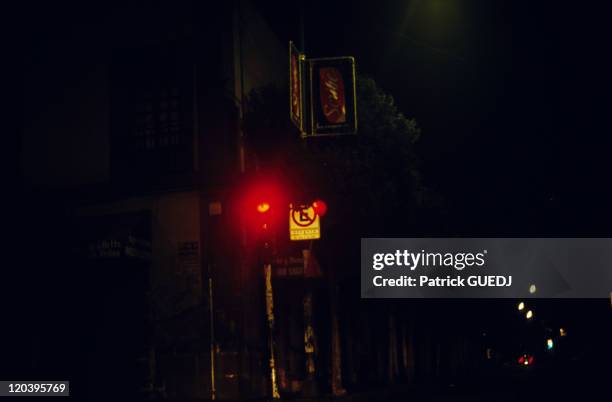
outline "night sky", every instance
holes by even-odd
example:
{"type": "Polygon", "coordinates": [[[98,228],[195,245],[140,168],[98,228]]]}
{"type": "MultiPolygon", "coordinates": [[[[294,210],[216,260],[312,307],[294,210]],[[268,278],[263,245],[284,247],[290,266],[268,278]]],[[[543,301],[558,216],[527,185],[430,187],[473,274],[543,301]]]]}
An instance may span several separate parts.
{"type": "MultiPolygon", "coordinates": [[[[606,7],[555,2],[477,1],[455,1],[447,0],[384,2],[338,0],[331,2],[317,0],[305,2],[254,1],[282,42],[300,41],[299,24],[300,7],[304,10],[306,52],[309,57],[352,55],[356,57],[358,72],[374,78],[382,88],[394,96],[401,111],[417,120],[423,131],[419,152],[427,185],[441,194],[448,204],[450,231],[459,234],[520,235],[606,235],[611,222],[608,206],[612,199],[609,184],[609,97],[605,89],[609,78],[607,56],[609,28],[606,7]]],[[[12,11],[14,27],[12,38],[17,57],[27,65],[38,61],[31,57],[50,41],[77,36],[80,28],[93,32],[112,15],[121,14],[126,6],[110,2],[48,4],[29,2],[12,11]]],[[[212,5],[207,15],[202,14],[202,23],[216,14],[212,5]]],[[[83,50],[90,53],[95,43],[83,43],[83,50]]]]}
{"type": "MultiPolygon", "coordinates": [[[[602,51],[608,47],[606,39],[605,9],[547,2],[485,1],[435,1],[376,2],[366,1],[305,2],[305,49],[308,57],[352,55],[357,59],[359,73],[373,77],[382,88],[393,95],[399,108],[406,116],[415,118],[423,130],[419,148],[426,183],[444,196],[451,213],[449,231],[455,234],[518,235],[604,235],[610,222],[607,150],[610,144],[604,134],[609,107],[605,107],[603,86],[606,69],[602,51]]],[[[299,5],[257,2],[283,42],[292,39],[299,43],[299,5]]]]}

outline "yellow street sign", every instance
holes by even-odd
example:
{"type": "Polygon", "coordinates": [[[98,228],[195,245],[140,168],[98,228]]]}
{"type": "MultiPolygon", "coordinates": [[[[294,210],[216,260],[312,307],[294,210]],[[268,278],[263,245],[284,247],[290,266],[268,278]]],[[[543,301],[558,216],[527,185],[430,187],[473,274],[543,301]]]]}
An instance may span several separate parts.
{"type": "Polygon", "coordinates": [[[311,206],[290,206],[289,218],[290,240],[294,241],[319,239],[321,235],[320,230],[320,217],[316,214],[315,209],[311,206]]]}

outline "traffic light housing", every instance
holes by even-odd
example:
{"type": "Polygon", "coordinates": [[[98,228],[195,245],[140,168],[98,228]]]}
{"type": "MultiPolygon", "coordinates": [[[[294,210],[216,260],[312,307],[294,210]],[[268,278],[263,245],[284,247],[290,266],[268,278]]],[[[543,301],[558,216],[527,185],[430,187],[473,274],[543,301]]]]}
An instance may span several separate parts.
{"type": "Polygon", "coordinates": [[[277,234],[282,231],[281,227],[283,223],[287,224],[283,218],[285,218],[288,210],[288,203],[285,188],[279,180],[268,177],[262,175],[258,177],[250,179],[242,188],[241,202],[242,220],[246,229],[248,242],[268,256],[272,253],[276,239],[277,234]]]}
{"type": "Polygon", "coordinates": [[[273,216],[276,211],[272,209],[272,204],[264,199],[256,204],[255,208],[256,214],[254,221],[256,229],[260,234],[269,234],[273,226],[273,216]]]}

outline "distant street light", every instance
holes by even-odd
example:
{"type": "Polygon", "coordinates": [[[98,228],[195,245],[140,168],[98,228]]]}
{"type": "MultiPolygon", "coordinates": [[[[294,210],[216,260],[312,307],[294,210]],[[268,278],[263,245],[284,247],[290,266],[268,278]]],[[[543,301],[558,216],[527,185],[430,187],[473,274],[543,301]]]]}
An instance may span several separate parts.
{"type": "Polygon", "coordinates": [[[554,347],[554,342],[552,338],[548,338],[546,342],[547,350],[552,350],[554,347]]]}
{"type": "Polygon", "coordinates": [[[537,290],[536,286],[535,284],[531,284],[529,288],[529,293],[531,294],[535,294],[537,290]]]}
{"type": "Polygon", "coordinates": [[[565,337],[567,334],[566,330],[563,328],[559,328],[559,333],[560,337],[565,337]]]}
{"type": "Polygon", "coordinates": [[[525,303],[521,301],[518,305],[518,309],[519,311],[523,311],[525,307],[525,303]]]}
{"type": "Polygon", "coordinates": [[[532,310],[528,310],[526,314],[526,318],[529,320],[530,319],[532,319],[534,314],[533,314],[532,310]]]}
{"type": "Polygon", "coordinates": [[[521,365],[528,366],[532,364],[533,364],[534,359],[533,356],[526,354],[523,355],[518,358],[518,363],[521,365]]]}

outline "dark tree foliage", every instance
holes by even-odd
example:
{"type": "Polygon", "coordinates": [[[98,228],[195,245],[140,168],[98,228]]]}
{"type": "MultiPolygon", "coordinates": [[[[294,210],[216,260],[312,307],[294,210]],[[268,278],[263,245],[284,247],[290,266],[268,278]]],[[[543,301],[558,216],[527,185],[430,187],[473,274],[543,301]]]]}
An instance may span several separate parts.
{"type": "Polygon", "coordinates": [[[324,219],[324,236],[337,252],[343,245],[358,244],[361,237],[396,237],[417,235],[422,225],[421,212],[431,206],[428,200],[432,198],[422,182],[415,145],[420,138],[421,132],[415,120],[407,118],[397,109],[392,96],[384,92],[372,79],[359,77],[357,83],[358,135],[301,139],[296,129],[289,120],[287,91],[283,88],[268,87],[250,94],[245,121],[245,129],[249,147],[255,154],[261,172],[280,173],[291,187],[292,198],[297,201],[308,202],[315,198],[321,198],[327,202],[330,210],[324,219]]]}

